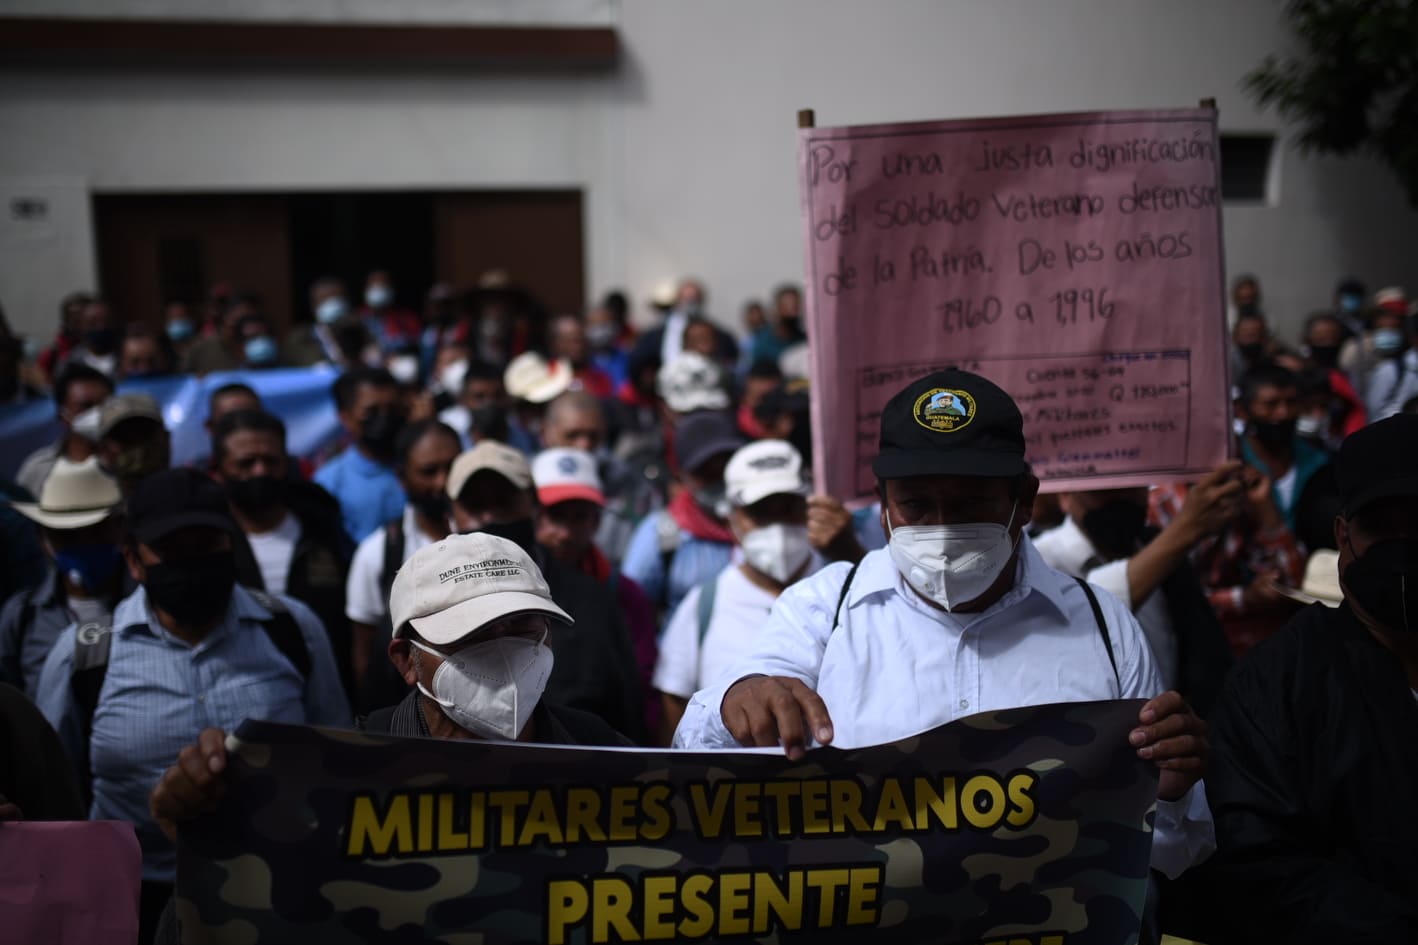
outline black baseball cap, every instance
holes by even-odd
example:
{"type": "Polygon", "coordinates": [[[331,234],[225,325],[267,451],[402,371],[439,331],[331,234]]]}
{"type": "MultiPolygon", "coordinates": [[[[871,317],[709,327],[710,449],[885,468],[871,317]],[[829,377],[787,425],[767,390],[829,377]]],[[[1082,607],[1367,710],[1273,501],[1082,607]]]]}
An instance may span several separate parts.
{"type": "Polygon", "coordinates": [[[734,417],[721,411],[699,411],[683,416],[674,429],[674,453],[679,469],[691,473],[717,455],[734,452],[746,443],[737,428],[734,417]]]}
{"type": "Polygon", "coordinates": [[[1405,496],[1418,496],[1418,415],[1398,414],[1366,426],[1345,438],[1333,462],[1333,469],[1344,513],[1350,515],[1376,499],[1405,496]]]}
{"type": "Polygon", "coordinates": [[[995,384],[978,375],[952,367],[923,377],[893,396],[882,412],[878,455],[872,468],[879,479],[895,479],[931,475],[945,475],[1005,478],[1027,473],[1022,415],[1011,397],[995,384]]]}
{"type": "Polygon", "coordinates": [[[224,491],[206,475],[190,468],[177,468],[157,472],[140,480],[127,500],[127,525],[134,538],[141,544],[151,544],[176,531],[191,527],[207,527],[235,533],[235,524],[230,515],[224,491]]]}

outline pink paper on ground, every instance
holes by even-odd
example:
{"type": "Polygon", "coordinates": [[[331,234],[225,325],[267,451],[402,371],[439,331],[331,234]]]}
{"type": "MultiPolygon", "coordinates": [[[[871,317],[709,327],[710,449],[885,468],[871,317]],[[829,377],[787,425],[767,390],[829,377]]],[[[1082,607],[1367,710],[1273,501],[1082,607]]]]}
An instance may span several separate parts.
{"type": "Polygon", "coordinates": [[[129,945],[137,941],[141,851],[132,825],[126,822],[97,821],[89,822],[0,822],[0,941],[54,945],[129,945]]]}
{"type": "Polygon", "coordinates": [[[1214,110],[1094,113],[800,130],[799,152],[806,245],[815,468],[819,489],[849,499],[871,494],[881,410],[891,396],[916,378],[951,364],[985,375],[1012,394],[1024,415],[1028,459],[1047,490],[1109,488],[1196,477],[1229,456],[1231,411],[1227,376],[1218,158],[1214,110]]]}

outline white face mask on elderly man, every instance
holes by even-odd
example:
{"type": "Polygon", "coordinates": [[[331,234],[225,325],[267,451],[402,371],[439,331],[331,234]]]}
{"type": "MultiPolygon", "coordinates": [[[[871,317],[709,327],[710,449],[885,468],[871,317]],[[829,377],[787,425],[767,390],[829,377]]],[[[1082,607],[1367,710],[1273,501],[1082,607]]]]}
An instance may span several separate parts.
{"type": "Polygon", "coordinates": [[[434,674],[431,693],[420,681],[418,688],[424,695],[438,703],[449,719],[467,731],[491,739],[515,740],[526,724],[543,693],[554,663],[553,652],[545,644],[545,631],[539,640],[510,636],[470,644],[449,655],[441,654],[414,640],[409,640],[412,645],[444,660],[434,674]]]}
{"type": "Polygon", "coordinates": [[[1018,506],[1015,502],[1007,525],[990,522],[959,525],[903,526],[892,528],[888,512],[889,553],[898,570],[916,591],[950,611],[979,597],[993,585],[1014,552],[1014,541],[1008,533],[1018,506]]]}

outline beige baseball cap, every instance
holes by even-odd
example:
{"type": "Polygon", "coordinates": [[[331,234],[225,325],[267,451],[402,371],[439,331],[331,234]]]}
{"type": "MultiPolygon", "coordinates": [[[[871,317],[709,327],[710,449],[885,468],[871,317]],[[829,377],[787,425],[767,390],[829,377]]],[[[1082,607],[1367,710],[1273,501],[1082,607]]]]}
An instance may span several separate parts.
{"type": "Polygon", "coordinates": [[[456,501],[470,477],[479,471],[486,470],[497,472],[519,489],[529,489],[533,484],[533,475],[527,458],[518,450],[506,444],[490,440],[483,440],[474,447],[458,456],[451,467],[446,485],[448,496],[456,501]]]}
{"type": "Polygon", "coordinates": [[[78,529],[96,525],[117,511],[122,499],[117,483],[101,469],[95,456],[77,464],[60,457],[42,486],[39,502],[12,502],[16,511],[43,527],[58,530],[78,529]]]}
{"type": "Polygon", "coordinates": [[[119,424],[132,419],[145,419],[163,426],[163,417],[160,406],[154,398],[147,394],[135,393],[127,393],[111,396],[101,405],[99,417],[99,439],[107,437],[119,424]]]}
{"type": "Polygon", "coordinates": [[[424,639],[435,645],[454,644],[472,635],[494,621],[517,614],[540,613],[572,625],[573,619],[552,600],[549,587],[538,567],[521,547],[510,540],[482,533],[451,536],[417,551],[399,570],[391,588],[390,611],[395,638],[410,624],[424,639]]]}

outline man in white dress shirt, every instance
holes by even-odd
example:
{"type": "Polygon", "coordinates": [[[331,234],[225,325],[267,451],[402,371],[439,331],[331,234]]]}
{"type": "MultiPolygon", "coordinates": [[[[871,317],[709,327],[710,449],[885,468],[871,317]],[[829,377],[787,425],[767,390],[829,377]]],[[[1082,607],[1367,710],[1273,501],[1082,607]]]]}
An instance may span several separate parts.
{"type": "Polygon", "coordinates": [[[1209,752],[1205,726],[1177,692],[1165,692],[1143,634],[1127,608],[1110,595],[1047,567],[1024,533],[1038,485],[1026,462],[1021,413],[1006,393],[980,376],[950,368],[918,380],[893,397],[883,412],[876,472],[888,547],[865,555],[859,565],[833,564],[786,590],[743,660],[723,681],[695,694],[675,735],[675,746],[695,749],[782,745],[789,758],[799,759],[810,742],[850,747],[894,741],[974,713],[1029,705],[1128,698],[1148,698],[1128,741],[1160,770],[1152,866],[1173,877],[1208,854],[1214,843],[1203,791],[1193,789],[1206,769],[1209,752]],[[951,392],[965,416],[927,412],[933,396],[951,392]]]}

